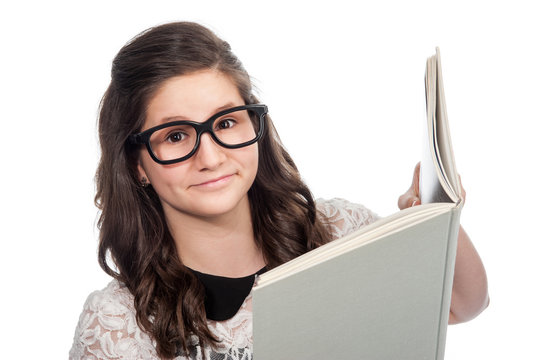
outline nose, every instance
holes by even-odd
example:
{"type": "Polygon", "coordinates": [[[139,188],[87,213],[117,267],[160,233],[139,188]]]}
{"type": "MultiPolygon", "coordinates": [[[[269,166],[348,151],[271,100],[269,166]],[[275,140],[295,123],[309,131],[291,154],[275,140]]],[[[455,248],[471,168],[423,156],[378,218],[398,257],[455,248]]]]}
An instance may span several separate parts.
{"type": "Polygon", "coordinates": [[[195,158],[201,170],[213,170],[217,168],[222,164],[226,157],[224,150],[226,150],[214,141],[209,133],[203,133],[200,139],[200,143],[197,151],[195,155],[195,158]]]}

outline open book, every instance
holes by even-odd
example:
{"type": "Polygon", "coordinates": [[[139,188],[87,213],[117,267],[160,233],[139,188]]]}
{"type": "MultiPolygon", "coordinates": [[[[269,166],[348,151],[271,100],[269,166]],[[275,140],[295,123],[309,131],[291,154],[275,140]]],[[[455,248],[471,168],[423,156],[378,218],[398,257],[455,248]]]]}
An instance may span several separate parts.
{"type": "Polygon", "coordinates": [[[446,115],[439,52],[428,60],[426,74],[427,127],[426,146],[427,152],[421,164],[422,188],[422,205],[409,208],[377,221],[341,239],[334,241],[267,272],[259,277],[253,291],[253,328],[254,356],[257,360],[276,359],[443,359],[450,304],[459,221],[462,202],[457,173],[454,163],[446,115]]]}

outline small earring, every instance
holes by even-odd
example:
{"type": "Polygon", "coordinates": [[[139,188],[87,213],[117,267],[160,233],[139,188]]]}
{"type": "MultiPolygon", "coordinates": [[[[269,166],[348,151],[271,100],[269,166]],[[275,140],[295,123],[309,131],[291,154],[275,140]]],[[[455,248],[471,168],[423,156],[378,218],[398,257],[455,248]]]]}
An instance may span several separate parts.
{"type": "Polygon", "coordinates": [[[143,188],[149,187],[148,186],[149,184],[147,179],[145,178],[147,177],[143,177],[141,180],[141,184],[143,188]]]}

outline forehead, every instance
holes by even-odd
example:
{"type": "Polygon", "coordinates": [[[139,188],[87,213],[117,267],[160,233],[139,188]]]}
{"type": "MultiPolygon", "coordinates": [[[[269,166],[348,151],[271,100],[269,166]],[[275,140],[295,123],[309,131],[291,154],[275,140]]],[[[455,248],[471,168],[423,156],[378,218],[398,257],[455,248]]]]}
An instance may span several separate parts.
{"type": "Polygon", "coordinates": [[[218,109],[223,108],[225,104],[243,105],[244,102],[233,80],[228,76],[219,71],[209,69],[171,78],[165,81],[151,98],[148,103],[146,114],[145,128],[157,125],[167,121],[171,118],[183,119],[197,121],[203,121],[214,114],[218,109]]]}

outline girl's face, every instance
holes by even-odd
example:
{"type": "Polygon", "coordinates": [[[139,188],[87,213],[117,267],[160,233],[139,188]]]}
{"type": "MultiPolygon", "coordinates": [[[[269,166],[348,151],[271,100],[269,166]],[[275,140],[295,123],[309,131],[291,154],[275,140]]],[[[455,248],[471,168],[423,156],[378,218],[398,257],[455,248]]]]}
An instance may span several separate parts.
{"type": "MultiPolygon", "coordinates": [[[[140,176],[147,178],[160,198],[166,216],[174,214],[201,217],[215,217],[235,211],[241,204],[246,205],[248,200],[247,193],[255,178],[258,166],[258,148],[257,143],[238,149],[226,149],[215,143],[208,132],[201,135],[201,142],[197,151],[191,158],[179,163],[168,165],[161,165],[153,161],[146,149],[141,150],[138,168],[140,176]]],[[[236,87],[229,77],[216,70],[204,70],[190,74],[171,78],[162,85],[148,104],[146,118],[142,131],[161,124],[178,120],[188,120],[203,122],[219,111],[232,107],[245,104],[236,87]]]]}

